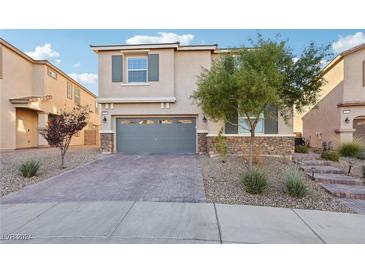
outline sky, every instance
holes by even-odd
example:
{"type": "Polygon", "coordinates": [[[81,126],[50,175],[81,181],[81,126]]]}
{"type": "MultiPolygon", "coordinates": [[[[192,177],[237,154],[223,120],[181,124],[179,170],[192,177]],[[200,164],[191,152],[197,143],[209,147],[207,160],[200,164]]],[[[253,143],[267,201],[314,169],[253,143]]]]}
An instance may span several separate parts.
{"type": "Polygon", "coordinates": [[[222,29],[216,30],[181,29],[177,30],[144,30],[140,29],[130,30],[69,30],[0,30],[0,37],[6,40],[10,43],[35,59],[47,59],[76,80],[98,95],[97,55],[90,49],[89,45],[127,44],[144,43],[174,42],[178,41],[182,44],[218,44],[219,47],[237,47],[248,44],[249,38],[254,39],[259,32],[265,37],[274,38],[279,34],[281,39],[287,40],[289,45],[297,56],[312,41],[319,45],[331,45],[331,51],[335,55],[345,50],[365,42],[365,30],[253,30],[226,30],[222,29]]]}

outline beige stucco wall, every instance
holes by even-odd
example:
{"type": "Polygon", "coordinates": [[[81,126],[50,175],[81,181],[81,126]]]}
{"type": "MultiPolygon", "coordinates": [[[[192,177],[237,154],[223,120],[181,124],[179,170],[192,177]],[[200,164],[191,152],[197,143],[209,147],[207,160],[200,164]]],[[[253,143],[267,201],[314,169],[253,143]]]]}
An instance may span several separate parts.
{"type": "MultiPolygon", "coordinates": [[[[112,68],[111,61],[112,55],[121,54],[116,51],[99,52],[99,96],[101,99],[108,98],[143,98],[166,97],[176,97],[176,103],[169,103],[169,108],[161,108],[161,103],[131,103],[125,104],[113,103],[113,110],[109,103],[107,110],[103,103],[103,110],[109,113],[104,115],[107,119],[108,123],[102,123],[102,130],[106,131],[110,130],[115,131],[115,119],[120,116],[135,115],[193,115],[197,116],[197,128],[198,132],[207,132],[210,134],[217,134],[223,123],[213,121],[203,122],[204,115],[201,110],[190,97],[196,89],[196,81],[201,72],[203,67],[209,69],[211,65],[212,59],[211,51],[175,51],[171,49],[150,50],[149,53],[156,53],[160,54],[160,65],[159,69],[160,81],[156,82],[149,82],[147,86],[141,86],[127,85],[119,83],[112,83],[112,68]],[[174,83],[171,89],[171,83],[174,83]],[[170,74],[174,71],[174,75],[170,74]]],[[[278,114],[279,134],[293,134],[292,126],[293,122],[291,117],[286,123],[282,117],[278,114]]],[[[124,80],[128,79],[125,70],[126,70],[127,62],[125,58],[124,63],[124,80]]],[[[124,51],[124,57],[129,56],[124,51]]],[[[218,54],[214,54],[215,58],[218,54]]]]}
{"type": "MultiPolygon", "coordinates": [[[[119,83],[111,83],[111,56],[116,52],[110,52],[99,55],[99,72],[101,73],[99,77],[99,93],[100,98],[143,98],[176,97],[176,102],[169,104],[169,109],[165,103],[165,108],[161,108],[161,102],[155,103],[136,103],[122,104],[114,103],[112,110],[110,105],[107,110],[103,104],[103,110],[108,112],[109,122],[101,125],[103,130],[110,130],[115,128],[115,118],[124,115],[144,115],[197,116],[197,129],[201,131],[206,130],[206,123],[203,122],[203,116],[199,107],[193,101],[190,97],[196,88],[196,81],[201,72],[202,67],[209,68],[211,63],[210,51],[194,51],[174,52],[173,49],[152,50],[148,53],[156,53],[160,54],[159,81],[153,82],[149,82],[147,86],[122,85],[119,83]]],[[[124,61],[125,66],[127,61],[124,61]]]]}
{"type": "MultiPolygon", "coordinates": [[[[1,89],[0,114],[0,149],[13,149],[28,146],[21,143],[25,140],[17,130],[16,107],[29,108],[35,111],[31,112],[20,111],[21,119],[27,121],[34,121],[34,113],[51,113],[58,114],[62,109],[71,110],[74,106],[74,100],[67,99],[67,83],[69,80],[64,76],[57,72],[57,79],[50,77],[47,73],[48,65],[35,63],[25,58],[1,44],[2,49],[3,61],[2,67],[3,73],[3,78],[0,83],[1,89]],[[42,101],[33,102],[25,105],[14,105],[8,99],[31,96],[45,96],[50,94],[53,99],[42,101]]],[[[99,113],[95,113],[96,98],[80,87],[80,97],[81,105],[89,105],[91,110],[95,112],[90,115],[90,122],[96,125],[100,125],[99,113]]],[[[71,145],[82,145],[84,141],[82,132],[79,137],[74,138],[71,145]]],[[[38,135],[34,134],[26,138],[32,138],[31,142],[26,141],[36,147],[38,143],[38,135]]],[[[38,124],[27,122],[36,129],[38,124]]]]}
{"type": "Polygon", "coordinates": [[[303,116],[303,123],[304,137],[312,139],[311,146],[321,146],[321,141],[331,141],[335,146],[342,142],[353,141],[353,121],[356,117],[365,116],[365,106],[355,106],[337,107],[341,103],[365,102],[365,87],[363,87],[363,74],[362,63],[365,59],[365,48],[345,56],[325,75],[327,82],[324,88],[323,96],[318,104],[318,109],[313,109],[303,116]],[[348,117],[348,123],[344,122],[348,117]]]}
{"type": "Polygon", "coordinates": [[[156,96],[157,97],[174,97],[175,70],[174,72],[175,66],[174,49],[157,49],[146,52],[132,52],[130,53],[126,52],[122,53],[118,51],[99,52],[99,96],[106,98],[139,98],[156,96]],[[127,58],[131,56],[147,56],[147,54],[155,54],[159,54],[159,81],[153,81],[148,83],[148,85],[134,85],[130,86],[126,85],[128,81],[127,70],[127,58]],[[123,83],[117,82],[112,82],[112,55],[123,55],[123,83]]]}
{"type": "Polygon", "coordinates": [[[341,114],[340,110],[337,106],[337,104],[343,101],[344,87],[344,61],[340,60],[335,66],[326,73],[325,78],[327,82],[322,89],[322,90],[318,104],[305,114],[302,119],[303,121],[303,135],[306,139],[310,139],[310,145],[314,147],[321,147],[323,141],[330,142],[335,146],[340,142],[339,135],[334,131],[340,129],[340,120],[341,114]]]}
{"type": "Polygon", "coordinates": [[[9,101],[10,98],[32,95],[32,64],[20,56],[14,53],[6,47],[0,45],[2,48],[2,58],[3,62],[2,66],[3,74],[3,78],[1,82],[0,118],[0,149],[14,149],[16,146],[16,121],[15,108],[9,101]]]}
{"type": "MultiPolygon", "coordinates": [[[[365,49],[363,49],[358,51],[344,57],[344,89],[343,102],[365,102],[365,88],[363,85],[363,73],[365,73],[363,70],[362,64],[365,59],[365,49]]],[[[353,140],[353,133],[355,129],[353,127],[353,120],[357,117],[361,116],[364,117],[365,115],[365,106],[352,106],[350,107],[341,107],[340,110],[341,117],[340,118],[341,125],[340,126],[341,133],[340,134],[340,142],[347,142],[353,140]],[[346,118],[348,118],[349,122],[345,123],[346,118]]]]}
{"type": "Polygon", "coordinates": [[[363,49],[358,51],[344,57],[344,90],[345,90],[343,98],[344,102],[355,101],[365,101],[365,87],[363,87],[363,71],[362,64],[365,59],[365,49],[363,49]]]}
{"type": "MultiPolygon", "coordinates": [[[[326,81],[319,94],[318,100],[318,104],[326,104],[326,102],[322,102],[325,98],[332,90],[336,90],[341,93],[338,89],[343,90],[344,70],[344,64],[343,60],[341,60],[336,64],[325,74],[324,78],[326,81]]],[[[294,132],[303,132],[303,117],[316,106],[309,106],[301,113],[295,112],[294,116],[294,132]]],[[[337,103],[341,102],[342,93],[340,96],[338,93],[337,98],[340,98],[337,103]]]]}

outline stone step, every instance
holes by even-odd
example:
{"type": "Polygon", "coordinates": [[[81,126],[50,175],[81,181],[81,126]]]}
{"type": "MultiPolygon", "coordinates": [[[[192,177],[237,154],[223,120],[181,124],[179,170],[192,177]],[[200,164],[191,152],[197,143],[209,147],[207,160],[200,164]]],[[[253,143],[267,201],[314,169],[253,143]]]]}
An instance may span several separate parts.
{"type": "MultiPolygon", "coordinates": [[[[314,173],[314,180],[321,183],[337,184],[352,185],[360,185],[362,184],[362,180],[354,178],[353,177],[342,174],[319,173],[314,173]]],[[[312,178],[312,173],[307,171],[307,175],[312,178]]]]}
{"type": "Polygon", "coordinates": [[[359,214],[364,214],[365,216],[365,200],[355,199],[341,199],[341,202],[345,204],[346,206],[350,208],[355,212],[359,214]]]}
{"type": "Polygon", "coordinates": [[[343,198],[356,199],[365,200],[365,186],[363,185],[350,185],[336,184],[320,183],[320,184],[326,191],[330,193],[336,197],[343,198]]]}
{"type": "Polygon", "coordinates": [[[306,160],[315,160],[318,156],[315,154],[311,154],[313,153],[308,154],[294,153],[292,156],[293,161],[298,162],[300,162],[306,160]]]}
{"type": "Polygon", "coordinates": [[[344,174],[344,171],[338,168],[330,166],[324,166],[318,165],[320,166],[307,165],[303,165],[305,166],[301,166],[301,169],[305,171],[306,172],[311,174],[313,170],[316,173],[323,173],[340,174],[344,174]]]}
{"type": "Polygon", "coordinates": [[[330,166],[330,162],[329,161],[321,160],[304,160],[299,162],[301,165],[312,166],[330,166]]]}

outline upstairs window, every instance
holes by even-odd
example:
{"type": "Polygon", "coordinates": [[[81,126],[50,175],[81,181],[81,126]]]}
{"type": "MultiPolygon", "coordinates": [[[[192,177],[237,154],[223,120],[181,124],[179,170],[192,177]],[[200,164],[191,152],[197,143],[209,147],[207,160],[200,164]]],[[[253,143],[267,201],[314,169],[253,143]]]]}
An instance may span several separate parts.
{"type": "Polygon", "coordinates": [[[72,83],[71,82],[67,82],[67,97],[68,99],[72,99],[73,87],[72,83]]]}
{"type": "Polygon", "coordinates": [[[53,78],[56,79],[57,79],[57,73],[54,71],[50,69],[48,69],[48,75],[53,78]]]}
{"type": "Polygon", "coordinates": [[[74,90],[74,101],[76,105],[80,105],[80,89],[75,87],[74,90]]]}
{"type": "Polygon", "coordinates": [[[128,82],[147,82],[147,73],[148,67],[147,60],[147,56],[145,57],[128,57],[128,82]]]}

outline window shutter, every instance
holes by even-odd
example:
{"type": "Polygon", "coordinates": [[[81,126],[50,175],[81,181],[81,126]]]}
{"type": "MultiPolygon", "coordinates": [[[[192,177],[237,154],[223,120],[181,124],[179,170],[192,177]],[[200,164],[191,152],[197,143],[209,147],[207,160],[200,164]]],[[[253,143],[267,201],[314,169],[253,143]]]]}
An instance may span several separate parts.
{"type": "Polygon", "coordinates": [[[228,120],[231,122],[231,123],[228,122],[225,122],[225,134],[238,134],[238,114],[236,111],[236,114],[228,120]]]}
{"type": "Polygon", "coordinates": [[[278,111],[276,107],[269,105],[266,110],[264,116],[264,133],[267,134],[278,134],[278,111]]]}
{"type": "Polygon", "coordinates": [[[121,55],[113,55],[112,58],[112,82],[123,82],[123,56],[121,55]]]}
{"type": "Polygon", "coordinates": [[[149,54],[148,57],[148,81],[159,81],[159,54],[149,54]]]}

